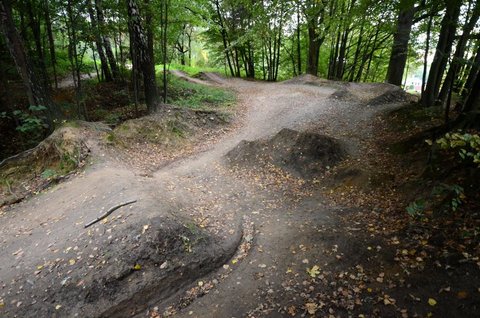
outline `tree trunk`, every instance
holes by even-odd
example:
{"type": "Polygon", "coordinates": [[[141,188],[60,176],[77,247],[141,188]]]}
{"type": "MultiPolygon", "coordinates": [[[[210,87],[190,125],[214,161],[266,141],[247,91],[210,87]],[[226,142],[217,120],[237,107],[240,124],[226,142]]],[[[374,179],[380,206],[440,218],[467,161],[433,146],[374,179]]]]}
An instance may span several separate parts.
{"type": "Polygon", "coordinates": [[[421,95],[423,97],[425,92],[425,88],[427,72],[428,55],[430,50],[430,41],[432,24],[434,15],[432,13],[429,18],[428,25],[427,23],[426,43],[425,51],[424,56],[424,61],[422,78],[421,95]]]}
{"type": "Polygon", "coordinates": [[[356,68],[358,63],[359,56],[360,54],[362,41],[363,39],[364,20],[362,17],[362,21],[360,29],[356,46],[356,51],[355,51],[353,63],[350,70],[349,74],[348,81],[353,82],[356,68]]]}
{"type": "Polygon", "coordinates": [[[298,3],[297,6],[297,27],[296,31],[297,43],[297,53],[298,75],[302,74],[302,65],[301,48],[301,44],[300,39],[301,41],[300,24],[300,3],[298,3]]]}
{"type": "Polygon", "coordinates": [[[145,31],[141,23],[141,17],[136,0],[126,0],[127,9],[130,25],[131,23],[131,32],[133,32],[134,46],[137,52],[139,62],[143,75],[145,98],[148,111],[152,113],[156,110],[156,106],[158,99],[158,93],[156,83],[155,70],[153,61],[153,57],[149,53],[145,31]]]}
{"type": "Polygon", "coordinates": [[[162,0],[162,9],[163,13],[162,22],[162,28],[163,34],[162,38],[163,48],[163,102],[166,103],[167,101],[167,72],[166,68],[167,60],[167,36],[168,20],[169,0],[162,0]]]}
{"type": "Polygon", "coordinates": [[[110,67],[112,74],[114,80],[118,80],[120,78],[117,63],[111,47],[111,43],[110,39],[106,33],[105,19],[103,11],[103,5],[102,0],[95,0],[95,6],[97,14],[97,18],[100,31],[100,35],[103,41],[103,44],[105,49],[105,53],[107,57],[110,67]]]}
{"type": "Polygon", "coordinates": [[[390,57],[387,75],[387,82],[401,87],[405,67],[408,55],[408,47],[415,11],[415,0],[400,0],[400,10],[397,21],[397,28],[394,36],[392,50],[390,57]]]}
{"type": "Polygon", "coordinates": [[[51,65],[53,69],[54,81],[56,90],[58,87],[58,82],[56,66],[56,61],[55,44],[53,35],[52,24],[50,16],[50,11],[49,4],[47,0],[44,0],[44,13],[48,39],[49,45],[50,58],[51,60],[51,65]]]}
{"type": "MultiPolygon", "coordinates": [[[[37,63],[40,73],[41,80],[43,81],[42,86],[46,89],[50,90],[50,82],[47,71],[45,61],[44,55],[44,51],[42,45],[42,40],[40,20],[39,19],[34,11],[33,5],[31,0],[26,2],[29,19],[29,25],[32,32],[35,45],[35,49],[37,58],[37,63]]],[[[48,91],[47,94],[51,94],[48,91]]]]}
{"type": "Polygon", "coordinates": [[[425,91],[425,96],[422,96],[422,104],[426,107],[433,106],[437,98],[446,65],[451,52],[451,48],[455,37],[455,32],[462,2],[461,0],[446,1],[447,7],[446,12],[442,20],[440,33],[435,55],[431,66],[425,91]]]}
{"type": "Polygon", "coordinates": [[[101,69],[104,76],[105,81],[110,82],[114,79],[113,78],[109,68],[107,59],[104,52],[102,39],[100,34],[100,30],[98,28],[97,20],[92,6],[90,0],[88,0],[87,5],[87,9],[89,13],[90,19],[91,24],[94,31],[95,43],[100,61],[101,65],[101,69]]]}
{"type": "Polygon", "coordinates": [[[456,49],[450,67],[439,95],[439,100],[443,102],[445,101],[449,94],[449,89],[455,89],[455,79],[460,70],[463,63],[462,61],[464,57],[465,51],[467,45],[468,39],[480,16],[480,6],[477,1],[473,10],[469,21],[465,24],[460,38],[457,43],[456,49]],[[452,87],[451,83],[454,83],[452,87]]]}
{"type": "Polygon", "coordinates": [[[30,105],[35,106],[44,106],[47,108],[47,112],[50,128],[53,128],[53,120],[59,118],[60,118],[60,112],[51,99],[47,89],[42,85],[42,81],[40,81],[30,61],[21,38],[15,26],[12,16],[11,8],[8,1],[0,1],[0,25],[6,41],[7,46],[25,86],[27,95],[30,105]]]}
{"type": "Polygon", "coordinates": [[[218,18],[218,22],[220,29],[225,56],[226,59],[229,67],[230,73],[232,77],[236,75],[235,74],[229,52],[228,43],[227,32],[224,24],[222,15],[220,11],[220,5],[219,0],[215,0],[215,4],[217,16],[218,18]]]}
{"type": "Polygon", "coordinates": [[[474,59],[473,60],[468,77],[466,81],[462,92],[462,96],[468,96],[472,91],[474,85],[475,79],[476,79],[480,69],[480,40],[477,48],[477,52],[474,59]]]}
{"type": "Polygon", "coordinates": [[[309,44],[308,48],[307,69],[307,73],[313,75],[318,76],[318,65],[320,49],[322,43],[324,38],[319,38],[319,37],[314,26],[309,26],[308,28],[309,44]]]}
{"type": "MultiPolygon", "coordinates": [[[[459,117],[457,126],[466,129],[471,128],[480,129],[480,77],[478,72],[474,79],[471,91],[466,100],[463,108],[462,113],[459,117]]],[[[480,49],[477,53],[477,57],[480,53],[480,49]]]]}

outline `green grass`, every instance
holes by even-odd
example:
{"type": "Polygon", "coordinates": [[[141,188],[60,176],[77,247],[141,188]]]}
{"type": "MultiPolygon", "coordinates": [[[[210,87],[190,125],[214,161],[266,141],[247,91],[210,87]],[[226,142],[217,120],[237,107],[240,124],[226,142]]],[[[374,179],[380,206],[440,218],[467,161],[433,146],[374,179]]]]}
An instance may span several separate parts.
{"type": "Polygon", "coordinates": [[[236,99],[234,93],[225,89],[188,82],[174,77],[170,77],[168,90],[168,103],[179,106],[194,109],[212,109],[228,107],[233,105],[236,99]]]}

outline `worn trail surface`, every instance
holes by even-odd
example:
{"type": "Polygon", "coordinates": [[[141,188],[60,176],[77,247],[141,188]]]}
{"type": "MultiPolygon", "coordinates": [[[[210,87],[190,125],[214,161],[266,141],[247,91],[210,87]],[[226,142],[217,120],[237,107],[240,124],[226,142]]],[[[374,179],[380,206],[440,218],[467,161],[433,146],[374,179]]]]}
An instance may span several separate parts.
{"type": "MultiPolygon", "coordinates": [[[[233,131],[194,155],[177,160],[152,174],[145,175],[116,160],[103,148],[93,145],[95,162],[84,173],[43,193],[3,211],[0,215],[0,237],[2,248],[0,255],[0,316],[32,316],[36,314],[62,317],[129,316],[133,315],[158,317],[166,311],[181,317],[271,317],[292,316],[316,310],[304,306],[315,290],[304,284],[307,267],[332,265],[340,258],[356,259],[354,240],[350,241],[334,230],[339,215],[350,213],[327,202],[311,184],[321,188],[321,181],[315,178],[307,180],[274,166],[261,167],[253,164],[235,168],[224,156],[243,140],[269,139],[286,127],[300,132],[311,131],[336,137],[351,156],[360,156],[358,143],[369,136],[369,132],[358,127],[383,108],[366,106],[368,101],[392,89],[389,85],[352,85],[300,80],[289,83],[263,83],[224,79],[212,75],[206,78],[213,84],[233,88],[239,95],[239,114],[233,131]],[[107,220],[84,230],[83,225],[110,207],[135,198],[137,203],[119,209],[107,220]],[[158,245],[155,256],[155,247],[144,247],[153,242],[158,245]],[[340,242],[344,242],[345,250],[338,251],[340,242]]],[[[318,307],[318,313],[329,309],[318,307]]]]}

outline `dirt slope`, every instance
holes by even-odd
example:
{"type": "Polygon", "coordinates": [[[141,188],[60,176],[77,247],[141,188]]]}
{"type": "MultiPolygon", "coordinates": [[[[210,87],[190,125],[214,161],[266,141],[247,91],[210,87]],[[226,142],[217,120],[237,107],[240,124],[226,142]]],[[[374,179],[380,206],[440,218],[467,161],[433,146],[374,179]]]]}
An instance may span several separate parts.
{"type": "Polygon", "coordinates": [[[385,259],[370,255],[363,243],[372,240],[360,233],[353,237],[338,229],[339,218],[354,212],[334,205],[320,194],[322,170],[329,168],[309,170],[308,178],[275,164],[251,164],[236,166],[230,165],[225,155],[240,144],[260,140],[275,146],[275,134],[286,129],[297,132],[283,137],[296,139],[305,132],[309,136],[326,135],[340,140],[339,144],[329,141],[335,150],[335,160],[328,161],[329,166],[345,155],[356,158],[361,155],[358,144],[371,136],[362,124],[371,119],[374,114],[399,105],[385,104],[372,106],[364,102],[393,90],[389,85],[341,85],[347,96],[362,96],[361,102],[331,97],[339,89],[339,85],[301,83],[258,83],[217,77],[215,79],[238,93],[240,104],[234,130],[200,148],[196,154],[176,160],[153,173],[146,175],[111,157],[100,148],[95,155],[102,159],[88,168],[82,175],[0,213],[2,248],[0,259],[0,313],[6,317],[42,315],[54,317],[146,317],[160,317],[174,315],[181,317],[287,317],[311,313],[317,316],[345,316],[349,313],[386,316],[401,316],[400,308],[387,307],[378,312],[373,296],[357,303],[363,290],[356,294],[343,285],[348,279],[363,280],[367,276],[357,260],[366,259],[379,268],[392,267],[385,259]],[[96,217],[100,211],[130,199],[136,199],[137,203],[117,210],[108,220],[84,230],[83,224],[96,217]],[[338,276],[331,269],[344,260],[356,270],[338,276]],[[333,292],[337,306],[324,305],[333,292]]]}

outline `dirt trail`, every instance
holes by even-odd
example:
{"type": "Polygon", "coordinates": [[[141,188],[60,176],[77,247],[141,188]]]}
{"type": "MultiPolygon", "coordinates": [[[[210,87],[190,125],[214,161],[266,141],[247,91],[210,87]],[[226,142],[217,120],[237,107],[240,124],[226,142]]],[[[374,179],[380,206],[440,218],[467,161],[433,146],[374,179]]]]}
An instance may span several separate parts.
{"type": "MultiPolygon", "coordinates": [[[[126,312],[144,317],[146,310],[163,312],[168,304],[178,305],[178,293],[190,283],[216,286],[207,294],[176,314],[180,317],[202,317],[287,316],[286,309],[289,304],[302,302],[297,293],[307,266],[335,262],[335,252],[324,254],[328,250],[335,250],[339,234],[329,230],[336,223],[338,213],[349,213],[331,205],[315,192],[293,189],[304,180],[283,175],[291,186],[283,187],[262,179],[260,171],[235,169],[226,162],[224,155],[241,141],[269,138],[285,127],[301,131],[311,129],[340,138],[351,154],[358,150],[357,143],[368,136],[368,131],[358,130],[359,125],[383,107],[367,107],[361,104],[331,99],[339,87],[293,84],[249,82],[236,79],[226,79],[216,76],[216,80],[238,92],[240,103],[239,128],[202,153],[178,160],[147,177],[121,166],[100,149],[96,150],[97,162],[79,176],[0,213],[2,249],[0,256],[0,297],[5,317],[29,316],[36,312],[60,317],[81,316],[126,316],[126,312]],[[188,227],[192,223],[215,239],[211,242],[207,239],[197,250],[190,238],[180,237],[186,250],[193,249],[192,256],[167,258],[151,262],[156,265],[129,274],[130,290],[139,295],[135,301],[128,301],[131,294],[125,292],[123,300],[105,290],[86,291],[81,287],[111,274],[121,267],[136,263],[149,264],[150,260],[135,259],[122,261],[122,251],[154,230],[169,232],[153,221],[159,217],[188,227]],[[162,279],[150,281],[159,285],[170,276],[186,278],[168,292],[173,296],[166,302],[164,298],[139,304],[139,299],[150,297],[150,293],[141,288],[142,284],[154,291],[156,287],[149,284],[149,275],[163,265],[168,269],[162,279]],[[119,210],[106,222],[85,230],[83,224],[95,218],[101,210],[135,198],[137,203],[119,210]],[[239,236],[244,233],[240,253],[228,260],[237,247],[239,236]],[[218,266],[219,270],[204,278],[199,277],[218,266]],[[71,307],[78,297],[86,297],[75,307],[71,307]],[[117,306],[108,312],[108,306],[117,306]]],[[[351,91],[361,95],[364,87],[357,85],[351,91]]]]}

